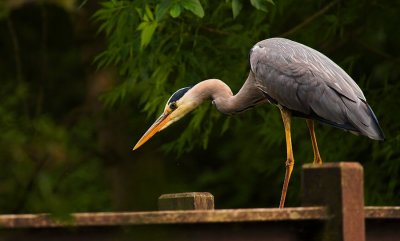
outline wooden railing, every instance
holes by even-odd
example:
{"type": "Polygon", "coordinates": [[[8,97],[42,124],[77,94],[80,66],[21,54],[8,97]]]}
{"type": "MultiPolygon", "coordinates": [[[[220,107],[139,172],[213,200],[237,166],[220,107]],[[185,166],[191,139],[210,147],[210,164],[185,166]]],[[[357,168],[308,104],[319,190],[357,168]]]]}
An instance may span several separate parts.
{"type": "Polygon", "coordinates": [[[303,166],[302,185],[302,207],[289,208],[227,209],[214,210],[214,197],[208,193],[186,193],[162,195],[159,199],[159,211],[135,212],[73,213],[70,222],[54,221],[48,214],[0,215],[0,240],[101,240],[147,240],[151,241],[166,240],[180,241],[187,240],[241,240],[254,241],[258,240],[357,241],[400,241],[400,207],[364,207],[363,192],[363,168],[357,163],[330,163],[318,166],[308,165],[303,166]]]}

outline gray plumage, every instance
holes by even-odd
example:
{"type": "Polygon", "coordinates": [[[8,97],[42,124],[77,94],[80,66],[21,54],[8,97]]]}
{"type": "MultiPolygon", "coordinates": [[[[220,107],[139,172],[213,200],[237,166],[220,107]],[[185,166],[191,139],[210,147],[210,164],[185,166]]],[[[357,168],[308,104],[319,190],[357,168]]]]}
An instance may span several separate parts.
{"type": "Polygon", "coordinates": [[[326,56],[315,50],[299,43],[284,38],[270,38],[257,43],[250,51],[250,60],[251,72],[246,82],[250,82],[262,91],[270,102],[286,108],[297,116],[318,120],[331,125],[367,136],[372,139],[382,140],[384,136],[379,124],[362,91],[348,74],[326,56]]]}
{"type": "Polygon", "coordinates": [[[211,100],[218,110],[223,113],[230,114],[240,113],[257,105],[269,102],[279,106],[285,130],[287,157],[285,164],[286,170],[279,207],[283,209],[290,178],[294,164],[294,158],[291,139],[291,116],[294,115],[306,118],[311,138],[314,156],[313,164],[322,164],[322,159],[319,153],[314,127],[314,119],[334,126],[367,136],[373,139],[382,140],[384,135],[372,110],[367,103],[362,91],[348,74],[327,57],[315,50],[301,44],[282,38],[271,38],[258,43],[251,49],[249,57],[251,69],[247,79],[238,93],[234,96],[228,85],[217,79],[209,79],[202,81],[190,88],[183,88],[174,93],[168,101],[161,115],[146,132],[134,147],[133,151],[137,149],[158,132],[164,129],[181,118],[207,100],[211,100]]]}

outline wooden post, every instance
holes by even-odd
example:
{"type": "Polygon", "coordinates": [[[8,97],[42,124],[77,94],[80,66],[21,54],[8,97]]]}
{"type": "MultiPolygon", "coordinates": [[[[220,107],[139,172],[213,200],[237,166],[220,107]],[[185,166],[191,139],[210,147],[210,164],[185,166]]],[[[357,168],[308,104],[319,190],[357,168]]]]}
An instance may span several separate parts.
{"type": "Polygon", "coordinates": [[[158,200],[158,204],[159,210],[210,210],[214,209],[214,198],[212,194],[207,192],[190,192],[188,193],[164,194],[160,196],[158,200]]]}
{"type": "Polygon", "coordinates": [[[358,163],[343,162],[341,163],[328,163],[320,165],[309,164],[303,165],[302,188],[302,196],[303,206],[326,206],[331,217],[327,224],[320,240],[329,241],[365,241],[365,228],[364,205],[363,180],[363,167],[358,163]]]}

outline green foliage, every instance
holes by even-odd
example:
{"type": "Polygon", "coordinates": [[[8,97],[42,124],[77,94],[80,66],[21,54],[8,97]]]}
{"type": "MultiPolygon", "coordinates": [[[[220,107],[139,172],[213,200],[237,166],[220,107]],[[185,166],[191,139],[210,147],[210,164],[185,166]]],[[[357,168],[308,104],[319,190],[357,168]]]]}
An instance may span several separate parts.
{"type": "Polygon", "coordinates": [[[53,8],[44,5],[12,11],[8,18],[0,24],[1,45],[0,50],[2,54],[0,70],[1,75],[0,106],[0,181],[0,213],[27,213],[50,212],[60,217],[74,211],[104,210],[111,204],[105,181],[101,179],[103,168],[102,163],[96,154],[96,150],[94,117],[90,115],[79,116],[75,108],[84,85],[78,77],[80,73],[80,58],[72,44],[68,21],[61,21],[67,16],[63,9],[53,8]],[[49,33],[54,34],[60,41],[48,43],[46,37],[37,33],[43,32],[42,26],[46,26],[49,33]],[[48,18],[41,24],[35,25],[37,18],[43,20],[42,15],[48,18]],[[51,19],[58,19],[57,25],[48,24],[51,19]]]}
{"type": "Polygon", "coordinates": [[[35,212],[41,212],[45,211],[60,215],[64,215],[72,211],[83,211],[95,208],[94,203],[103,206],[99,200],[107,200],[106,196],[101,196],[106,192],[92,189],[101,194],[96,197],[80,195],[82,189],[86,189],[91,183],[101,173],[100,164],[96,158],[83,159],[84,148],[93,149],[90,145],[78,145],[76,140],[91,142],[93,129],[87,121],[83,120],[75,126],[67,129],[62,125],[55,123],[53,118],[47,114],[38,115],[33,118],[25,112],[29,106],[28,99],[33,97],[31,87],[24,84],[4,86],[3,92],[14,93],[14,95],[1,95],[0,103],[0,130],[2,134],[0,138],[0,153],[2,165],[1,175],[2,185],[0,186],[1,194],[0,207],[11,212],[20,212],[24,211],[35,212]]]}

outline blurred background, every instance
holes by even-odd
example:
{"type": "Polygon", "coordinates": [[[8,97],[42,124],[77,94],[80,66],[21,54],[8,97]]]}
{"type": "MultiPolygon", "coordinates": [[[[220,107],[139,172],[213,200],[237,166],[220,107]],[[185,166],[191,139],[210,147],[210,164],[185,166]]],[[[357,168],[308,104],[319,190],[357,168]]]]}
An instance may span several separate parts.
{"type": "MultiPolygon", "coordinates": [[[[175,90],[209,78],[222,78],[236,93],[248,75],[248,51],[257,42],[266,38],[279,36],[289,38],[314,48],[328,56],[348,72],[359,85],[376,114],[386,135],[385,142],[378,142],[321,124],[315,125],[322,157],[325,162],[358,161],[364,166],[366,205],[400,205],[400,116],[399,112],[400,70],[399,1],[385,0],[312,1],[274,0],[152,0],[122,1],[62,0],[0,0],[0,213],[29,213],[48,212],[58,215],[81,211],[156,210],[158,196],[164,193],[207,191],[215,196],[217,208],[278,207],[284,174],[286,153],[283,126],[277,107],[265,105],[236,116],[223,116],[209,103],[204,104],[192,114],[157,135],[137,151],[131,152],[133,146],[161,112],[167,99],[175,90]]],[[[305,121],[295,118],[292,128],[294,153],[296,162],[288,194],[286,206],[300,205],[300,166],[313,160],[311,143],[305,121]]]]}

